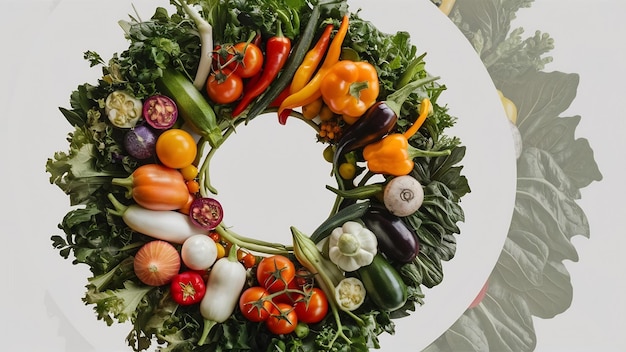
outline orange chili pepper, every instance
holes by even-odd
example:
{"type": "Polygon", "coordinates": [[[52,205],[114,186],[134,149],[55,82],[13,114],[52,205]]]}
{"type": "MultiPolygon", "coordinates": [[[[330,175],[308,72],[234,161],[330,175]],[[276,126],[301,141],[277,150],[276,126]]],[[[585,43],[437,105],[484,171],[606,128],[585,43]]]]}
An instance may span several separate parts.
{"type": "Polygon", "coordinates": [[[379,93],[379,82],[377,70],[373,65],[367,62],[356,62],[348,60],[343,60],[338,62],[330,68],[321,83],[320,90],[325,103],[334,113],[343,115],[345,117],[356,119],[365,113],[367,109],[375,103],[379,93]]]}
{"type": "Polygon", "coordinates": [[[328,48],[333,27],[333,24],[328,24],[314,47],[308,51],[303,61],[296,71],[292,80],[290,88],[290,93],[295,93],[304,87],[310,80],[322,59],[328,48]]]}
{"type": "Polygon", "coordinates": [[[303,88],[287,97],[281,104],[278,110],[279,117],[284,110],[300,107],[311,103],[322,96],[319,87],[320,87],[322,79],[333,65],[338,62],[341,54],[343,42],[348,30],[349,19],[348,15],[345,15],[340,26],[331,43],[323,63],[319,70],[307,84],[303,88]]]}
{"type": "MultiPolygon", "coordinates": [[[[408,175],[413,169],[414,165],[413,158],[417,155],[424,152],[410,146],[408,141],[419,129],[429,114],[431,107],[430,99],[424,98],[420,105],[420,114],[414,124],[404,133],[396,133],[388,135],[379,141],[366,146],[363,151],[363,157],[367,162],[367,166],[371,172],[396,176],[408,175]]],[[[447,150],[441,154],[449,154],[447,150]]]]}

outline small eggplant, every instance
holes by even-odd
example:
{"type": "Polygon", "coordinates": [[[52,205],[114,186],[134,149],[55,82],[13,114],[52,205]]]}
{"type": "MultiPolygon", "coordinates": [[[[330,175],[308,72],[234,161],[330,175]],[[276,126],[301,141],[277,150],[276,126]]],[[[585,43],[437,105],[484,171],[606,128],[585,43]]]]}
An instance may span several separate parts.
{"type": "Polygon", "coordinates": [[[398,217],[392,214],[382,206],[371,206],[361,219],[367,228],[375,234],[378,240],[379,249],[383,253],[391,260],[403,263],[411,262],[417,255],[419,251],[419,241],[413,231],[398,217]]]}
{"type": "Polygon", "coordinates": [[[386,100],[377,102],[373,105],[353,124],[345,130],[342,138],[338,141],[333,161],[335,165],[345,153],[364,147],[370,143],[378,141],[393,130],[398,119],[402,105],[412,93],[422,86],[432,82],[438,79],[438,77],[427,77],[410,82],[388,96],[386,100]]]}
{"type": "Polygon", "coordinates": [[[379,101],[369,108],[365,114],[361,117],[352,125],[346,129],[342,137],[338,142],[336,151],[334,156],[336,164],[340,157],[344,154],[365,146],[373,142],[380,140],[394,128],[397,121],[397,114],[383,101],[379,101]]]}

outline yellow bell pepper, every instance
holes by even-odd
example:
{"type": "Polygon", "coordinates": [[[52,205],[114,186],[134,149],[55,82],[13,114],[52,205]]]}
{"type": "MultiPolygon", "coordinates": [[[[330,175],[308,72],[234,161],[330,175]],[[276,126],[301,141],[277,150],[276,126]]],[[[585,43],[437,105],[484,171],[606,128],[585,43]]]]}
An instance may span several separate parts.
{"type": "Polygon", "coordinates": [[[436,151],[423,151],[409,145],[408,141],[418,130],[430,113],[431,107],[430,99],[422,99],[420,106],[420,113],[414,124],[404,133],[399,133],[389,134],[379,141],[366,146],[363,151],[363,157],[367,162],[367,166],[370,171],[375,173],[399,176],[407,175],[413,170],[414,164],[413,158],[420,156],[433,156],[450,155],[450,150],[436,151]]]}
{"type": "Polygon", "coordinates": [[[349,60],[342,60],[333,65],[323,79],[320,86],[322,97],[327,106],[335,113],[351,119],[356,119],[365,113],[367,109],[373,105],[376,101],[379,93],[379,83],[378,74],[375,67],[370,63],[361,61],[357,62],[349,60]]]}

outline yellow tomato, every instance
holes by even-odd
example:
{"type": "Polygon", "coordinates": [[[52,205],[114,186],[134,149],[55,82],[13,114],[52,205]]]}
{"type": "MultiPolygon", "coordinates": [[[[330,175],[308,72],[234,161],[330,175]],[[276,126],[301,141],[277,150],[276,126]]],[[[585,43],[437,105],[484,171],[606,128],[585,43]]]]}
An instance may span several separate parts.
{"type": "Polygon", "coordinates": [[[187,132],[181,129],[169,129],[161,134],[158,138],[156,144],[156,153],[158,158],[165,166],[176,169],[184,168],[192,164],[196,157],[197,151],[197,146],[193,137],[187,132]]]}

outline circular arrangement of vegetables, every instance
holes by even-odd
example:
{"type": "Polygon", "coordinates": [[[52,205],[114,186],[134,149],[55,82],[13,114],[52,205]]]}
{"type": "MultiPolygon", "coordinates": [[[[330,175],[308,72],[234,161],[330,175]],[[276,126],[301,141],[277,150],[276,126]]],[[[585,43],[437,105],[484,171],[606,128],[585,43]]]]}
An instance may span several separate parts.
{"type": "Polygon", "coordinates": [[[90,50],[84,56],[94,66],[102,66],[103,75],[97,84],[81,84],[70,96],[71,109],[59,108],[75,129],[69,136],[70,152],[57,152],[46,164],[52,182],[68,194],[73,207],[59,226],[66,236],[53,235],[53,244],[63,257],[88,265],[92,273],[84,299],[107,324],[129,321],[134,325],[126,340],[135,351],[147,350],[155,342],[165,351],[303,351],[336,350],[364,351],[379,347],[377,336],[385,332],[394,334],[394,319],[408,315],[423,303],[422,287],[432,287],[443,281],[442,262],[453,258],[463,212],[458,202],[470,189],[459,165],[465,150],[458,138],[443,134],[456,120],[436,100],[446,88],[425,70],[424,54],[419,56],[406,31],[387,35],[349,9],[346,0],[172,1],[173,13],[160,6],[149,20],[119,21],[130,43],[129,48],[106,61],[90,50]],[[235,131],[260,116],[275,116],[281,126],[294,119],[312,126],[316,142],[327,144],[323,154],[338,185],[325,187],[337,197],[326,220],[310,235],[291,226],[292,244],[272,243],[238,234],[223,222],[224,212],[237,210],[223,208],[210,178],[210,160],[235,131]]]}

